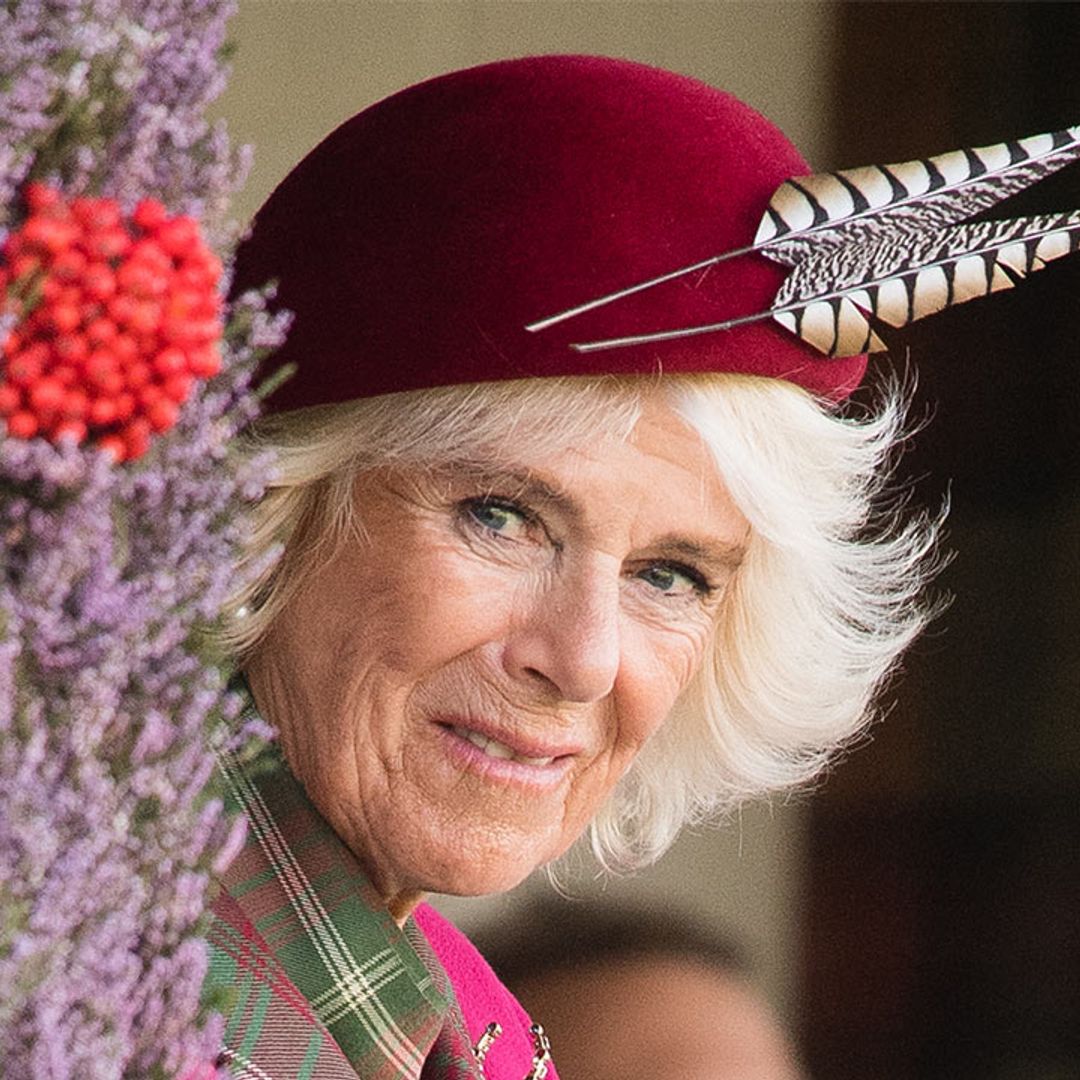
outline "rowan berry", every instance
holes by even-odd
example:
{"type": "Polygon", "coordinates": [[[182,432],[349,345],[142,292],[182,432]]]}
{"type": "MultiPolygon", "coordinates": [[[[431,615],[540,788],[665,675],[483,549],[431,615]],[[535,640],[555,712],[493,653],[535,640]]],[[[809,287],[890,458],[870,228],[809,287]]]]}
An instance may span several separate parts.
{"type": "Polygon", "coordinates": [[[127,261],[118,269],[116,277],[118,286],[128,294],[141,298],[162,296],[168,289],[168,280],[163,272],[145,262],[127,261]]]}
{"type": "Polygon", "coordinates": [[[68,222],[41,215],[33,215],[23,225],[21,231],[21,239],[29,250],[36,253],[53,255],[71,245],[78,236],[78,230],[68,222]]]}
{"type": "Polygon", "coordinates": [[[136,300],[124,293],[120,292],[109,300],[106,305],[106,309],[110,318],[119,326],[127,326],[136,305],[136,300]]]}
{"type": "Polygon", "coordinates": [[[84,228],[93,232],[111,232],[115,230],[122,230],[122,217],[118,206],[114,201],[102,198],[78,197],[71,202],[71,214],[84,228]]]}
{"type": "Polygon", "coordinates": [[[185,216],[178,216],[161,224],[155,231],[155,238],[166,252],[175,258],[183,258],[197,250],[201,245],[197,223],[192,218],[185,216]]]}
{"type": "Polygon", "coordinates": [[[151,335],[156,333],[161,323],[161,305],[153,300],[134,301],[127,323],[128,328],[137,335],[151,335]]]}
{"type": "Polygon", "coordinates": [[[112,321],[104,317],[95,319],[86,326],[85,339],[93,346],[103,346],[115,343],[118,333],[116,326],[112,321]]]}
{"type": "Polygon", "coordinates": [[[96,259],[112,260],[123,257],[131,246],[131,238],[122,228],[118,227],[99,232],[93,233],[85,240],[84,244],[87,254],[96,259]]]}
{"type": "Polygon", "coordinates": [[[158,353],[153,362],[153,368],[157,375],[164,379],[188,371],[188,360],[186,355],[180,348],[173,346],[167,346],[158,353]]]}
{"type": "Polygon", "coordinates": [[[0,415],[5,416],[9,416],[18,409],[22,401],[22,395],[17,388],[8,383],[0,383],[0,415]]]}
{"type": "Polygon", "coordinates": [[[64,384],[54,377],[45,377],[38,380],[29,389],[28,395],[30,404],[38,414],[54,412],[58,409],[64,397],[64,384]]]}
{"type": "Polygon", "coordinates": [[[220,356],[215,346],[205,346],[200,348],[192,350],[188,353],[189,361],[189,370],[192,375],[201,378],[211,378],[220,371],[221,363],[220,356]]]}
{"type": "Polygon", "coordinates": [[[133,363],[139,355],[139,347],[135,340],[129,335],[125,333],[119,333],[111,343],[111,348],[119,363],[122,367],[126,367],[133,363]]]}
{"type": "Polygon", "coordinates": [[[59,334],[69,333],[81,325],[82,317],[78,306],[62,298],[48,306],[48,323],[55,332],[59,334]]]}
{"type": "Polygon", "coordinates": [[[194,384],[194,377],[190,374],[185,372],[168,377],[163,384],[164,393],[169,399],[179,404],[183,404],[187,399],[194,384]]]}
{"type": "Polygon", "coordinates": [[[148,421],[140,417],[136,417],[123,427],[119,433],[125,444],[125,460],[134,460],[142,456],[148,450],[152,430],[148,421]]]}
{"type": "Polygon", "coordinates": [[[147,451],[152,435],[172,428],[198,377],[207,378],[220,371],[221,299],[217,291],[222,269],[219,259],[203,245],[196,221],[183,215],[172,218],[157,200],[144,199],[127,219],[114,199],[82,196],[67,202],[58,190],[35,182],[23,190],[28,216],[0,244],[0,309],[19,321],[0,346],[0,416],[6,417],[8,436],[91,439],[119,461],[133,460],[147,451]]]}
{"type": "Polygon", "coordinates": [[[141,412],[148,416],[153,408],[163,400],[165,396],[162,388],[154,383],[148,383],[138,389],[136,396],[141,412]]]}
{"type": "Polygon", "coordinates": [[[107,434],[98,439],[96,445],[99,450],[112,456],[114,462],[118,464],[122,462],[126,459],[127,448],[124,440],[115,434],[107,434]]]}
{"type": "Polygon", "coordinates": [[[152,373],[148,364],[141,362],[136,362],[128,365],[124,374],[126,384],[129,389],[136,390],[146,385],[150,381],[152,373]]]}
{"type": "Polygon", "coordinates": [[[103,379],[111,375],[119,375],[119,364],[113,352],[106,347],[98,347],[86,360],[84,370],[88,381],[96,385],[100,385],[103,379]]]}
{"type": "Polygon", "coordinates": [[[118,421],[124,421],[128,420],[135,415],[136,399],[134,394],[123,389],[114,396],[114,402],[118,421]]]}
{"type": "Polygon", "coordinates": [[[82,252],[75,248],[69,248],[58,253],[51,264],[51,272],[60,279],[66,282],[78,281],[88,264],[88,260],[82,252]]]}
{"type": "Polygon", "coordinates": [[[32,345],[8,361],[7,368],[7,376],[14,383],[24,387],[28,387],[37,381],[42,375],[45,365],[44,361],[39,360],[32,345]]]}
{"type": "Polygon", "coordinates": [[[39,425],[36,416],[29,411],[21,410],[14,413],[8,418],[7,425],[8,434],[18,438],[29,439],[37,434],[39,425]]]}
{"type": "Polygon", "coordinates": [[[60,192],[56,189],[40,182],[29,182],[23,190],[23,196],[29,210],[33,213],[44,211],[56,206],[60,203],[62,197],[60,192]]]}
{"type": "Polygon", "coordinates": [[[92,262],[82,274],[82,285],[85,294],[96,301],[106,301],[115,295],[117,287],[115,274],[106,262],[92,262]]]}
{"type": "Polygon", "coordinates": [[[161,399],[152,405],[148,406],[146,415],[153,430],[159,432],[167,431],[175,425],[178,415],[178,407],[176,403],[167,399],[161,399]]]}
{"type": "Polygon", "coordinates": [[[106,427],[112,424],[119,418],[115,400],[111,397],[104,396],[93,399],[90,403],[87,415],[90,424],[96,427],[106,427]]]}
{"type": "Polygon", "coordinates": [[[146,232],[153,232],[166,222],[167,216],[166,208],[157,199],[147,198],[140,201],[135,208],[133,215],[133,221],[138,227],[146,232]]]}

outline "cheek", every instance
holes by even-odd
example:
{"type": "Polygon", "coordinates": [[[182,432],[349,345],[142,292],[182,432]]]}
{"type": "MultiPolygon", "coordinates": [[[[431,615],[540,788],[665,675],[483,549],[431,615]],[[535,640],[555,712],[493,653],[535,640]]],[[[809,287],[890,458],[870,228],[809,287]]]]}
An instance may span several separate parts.
{"type": "Polygon", "coordinates": [[[625,641],[624,661],[620,673],[619,692],[620,738],[635,744],[634,754],[662,724],[679,696],[692,680],[711,651],[715,638],[715,629],[711,621],[675,630],[657,632],[644,628],[625,641]]]}
{"type": "Polygon", "coordinates": [[[569,801],[565,835],[572,840],[596,814],[646,743],[662,726],[679,696],[697,672],[713,641],[712,626],[704,624],[697,628],[659,633],[653,628],[637,627],[623,634],[623,659],[614,694],[610,728],[612,734],[607,752],[599,756],[575,781],[569,801]]]}
{"type": "Polygon", "coordinates": [[[505,580],[506,574],[471,561],[449,546],[425,542],[397,553],[393,566],[384,573],[374,566],[361,564],[356,567],[355,602],[341,614],[341,625],[353,636],[360,652],[377,661],[381,667],[414,677],[430,671],[500,635],[515,605],[514,584],[505,580]]]}

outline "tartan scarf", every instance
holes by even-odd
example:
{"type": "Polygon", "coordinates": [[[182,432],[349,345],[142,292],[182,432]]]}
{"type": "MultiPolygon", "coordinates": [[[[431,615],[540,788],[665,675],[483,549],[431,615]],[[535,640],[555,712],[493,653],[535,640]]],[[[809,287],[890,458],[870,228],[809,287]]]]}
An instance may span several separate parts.
{"type": "Polygon", "coordinates": [[[249,761],[221,748],[217,759],[232,803],[249,821],[245,846],[219,880],[220,890],[212,905],[209,932],[210,960],[203,996],[227,1013],[222,1060],[237,1078],[261,1080],[483,1080],[449,980],[412,919],[399,929],[351,852],[313,806],[273,743],[249,761]]]}

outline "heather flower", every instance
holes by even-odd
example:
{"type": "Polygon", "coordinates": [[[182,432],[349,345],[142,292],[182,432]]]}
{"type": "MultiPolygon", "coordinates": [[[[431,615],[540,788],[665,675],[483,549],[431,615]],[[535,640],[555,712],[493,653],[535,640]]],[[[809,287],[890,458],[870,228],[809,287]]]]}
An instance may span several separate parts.
{"type": "Polygon", "coordinates": [[[69,195],[89,191],[116,198],[128,211],[143,197],[157,197],[174,212],[198,217],[219,245],[231,238],[225,218],[229,197],[246,175],[248,152],[232,153],[223,123],[209,124],[204,111],[223,89],[227,73],[222,63],[226,25],[235,5],[219,0],[13,0],[0,10],[0,207],[10,207],[21,183],[28,178],[61,179],[69,195]]]}
{"type": "MultiPolygon", "coordinates": [[[[204,633],[234,585],[232,565],[247,528],[244,510],[262,491],[271,463],[239,454],[235,437],[258,412],[250,381],[258,355],[280,343],[286,321],[266,313],[262,295],[250,292],[227,310],[220,374],[197,383],[139,460],[118,464],[113,455],[59,433],[54,442],[0,433],[0,946],[0,1034],[5,1076],[86,1080],[215,1075],[222,1019],[205,1013],[199,999],[207,955],[199,935],[210,877],[225,866],[240,842],[239,824],[226,818],[213,790],[208,733],[238,711],[204,633]]],[[[226,256],[225,206],[242,166],[221,128],[208,126],[202,114],[225,78],[219,61],[230,4],[214,0],[12,0],[0,6],[0,244],[25,221],[24,187],[31,178],[75,195],[114,198],[127,215],[147,196],[161,200],[172,214],[200,216],[226,256]]],[[[0,347],[22,317],[8,311],[0,317],[0,347]]]]}

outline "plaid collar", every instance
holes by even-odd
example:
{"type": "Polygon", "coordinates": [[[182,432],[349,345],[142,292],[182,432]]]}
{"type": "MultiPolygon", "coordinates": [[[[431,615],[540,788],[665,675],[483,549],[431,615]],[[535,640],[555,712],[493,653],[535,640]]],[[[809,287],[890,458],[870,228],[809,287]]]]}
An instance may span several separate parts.
{"type": "Polygon", "coordinates": [[[226,749],[218,749],[218,761],[232,807],[247,816],[248,832],[243,849],[220,879],[224,892],[214,906],[209,983],[229,984],[234,995],[255,977],[264,1000],[232,1009],[226,1028],[226,1058],[246,1076],[340,1076],[341,1054],[359,1077],[406,1078],[434,1075],[466,1079],[481,1077],[449,981],[411,919],[404,931],[396,925],[353,855],[311,803],[274,744],[269,744],[249,761],[226,749]],[[289,1010],[285,1020],[268,1020],[270,1007],[289,1010]],[[276,1067],[285,1055],[301,1057],[296,1067],[276,1067]],[[337,1068],[313,1068],[311,1062],[338,1058],[337,1068]]]}

